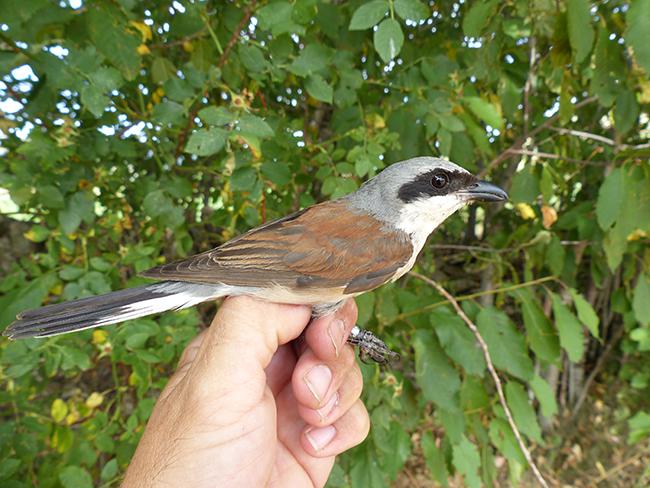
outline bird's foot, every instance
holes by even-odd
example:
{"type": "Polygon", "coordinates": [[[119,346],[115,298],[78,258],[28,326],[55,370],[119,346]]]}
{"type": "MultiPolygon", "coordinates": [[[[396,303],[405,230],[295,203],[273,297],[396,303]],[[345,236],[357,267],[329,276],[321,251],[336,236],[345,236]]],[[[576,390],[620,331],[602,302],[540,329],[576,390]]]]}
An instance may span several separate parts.
{"type": "Polygon", "coordinates": [[[355,325],[352,330],[348,338],[347,342],[354,346],[359,347],[361,360],[365,362],[368,359],[380,364],[387,364],[400,358],[399,354],[389,349],[385,343],[370,331],[362,329],[355,325]]]}

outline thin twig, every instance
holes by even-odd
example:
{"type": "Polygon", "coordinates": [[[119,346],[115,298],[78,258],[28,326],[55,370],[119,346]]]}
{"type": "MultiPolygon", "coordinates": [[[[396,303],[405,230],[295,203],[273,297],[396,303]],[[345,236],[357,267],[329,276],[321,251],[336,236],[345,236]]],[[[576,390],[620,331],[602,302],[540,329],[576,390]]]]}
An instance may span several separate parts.
{"type": "Polygon", "coordinates": [[[423,275],[411,271],[410,274],[432,286],[444,297],[450,302],[460,317],[468,326],[476,338],[482,350],[489,371],[494,381],[502,407],[519,446],[532,470],[539,484],[545,488],[549,488],[547,483],[533,459],[531,454],[524,442],[522,437],[515,423],[511,412],[507,404],[501,381],[492,362],[488,347],[481,335],[476,325],[469,319],[453,296],[437,282],[423,275]]]}
{"type": "Polygon", "coordinates": [[[556,154],[552,153],[542,152],[530,150],[520,149],[512,149],[508,151],[512,154],[524,155],[542,158],[543,159],[553,159],[582,164],[601,165],[605,165],[609,163],[608,161],[597,161],[577,159],[556,154]]]}
{"type": "MultiPolygon", "coordinates": [[[[522,136],[518,139],[509,147],[492,160],[479,174],[480,178],[489,173],[492,169],[507,159],[513,154],[511,151],[521,149],[527,139],[522,136]]],[[[543,130],[548,128],[559,119],[559,112],[547,119],[540,125],[534,128],[528,135],[528,137],[533,137],[543,130]]],[[[576,110],[584,106],[592,103],[596,101],[597,97],[593,96],[576,103],[573,108],[576,110]]]]}
{"type": "MultiPolygon", "coordinates": [[[[458,302],[481,297],[482,296],[511,291],[536,285],[549,281],[557,281],[557,277],[553,276],[548,276],[517,284],[490,290],[485,290],[466,295],[459,296],[455,300],[458,302]]],[[[398,314],[395,318],[396,321],[407,317],[428,311],[429,311],[450,302],[446,299],[435,303],[427,305],[418,309],[414,309],[398,314]]],[[[416,275],[416,273],[412,272],[408,274],[416,275]]]]}
{"type": "Polygon", "coordinates": [[[612,139],[599,135],[583,131],[581,131],[556,127],[548,127],[552,130],[557,132],[562,135],[569,135],[592,140],[600,142],[611,146],[615,146],[616,142],[612,139]]]}

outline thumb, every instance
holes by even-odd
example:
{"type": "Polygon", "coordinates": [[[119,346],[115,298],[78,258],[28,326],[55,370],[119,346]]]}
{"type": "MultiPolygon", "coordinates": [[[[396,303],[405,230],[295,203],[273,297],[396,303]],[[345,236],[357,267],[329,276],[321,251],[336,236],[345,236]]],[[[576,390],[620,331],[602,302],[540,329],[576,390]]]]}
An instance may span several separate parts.
{"type": "Polygon", "coordinates": [[[250,382],[252,375],[256,375],[265,382],[264,370],[271,360],[278,347],[298,337],[309,323],[312,311],[306,306],[280,304],[264,302],[250,297],[241,296],[227,298],[220,307],[197,352],[188,374],[198,381],[204,379],[211,383],[210,387],[213,391],[217,383],[221,386],[239,386],[244,382],[250,382]]]}

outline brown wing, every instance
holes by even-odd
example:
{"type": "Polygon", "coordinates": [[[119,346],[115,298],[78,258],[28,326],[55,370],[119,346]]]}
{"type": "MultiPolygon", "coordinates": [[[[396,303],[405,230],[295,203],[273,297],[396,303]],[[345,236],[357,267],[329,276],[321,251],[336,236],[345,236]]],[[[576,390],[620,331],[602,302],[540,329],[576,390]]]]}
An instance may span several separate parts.
{"type": "Polygon", "coordinates": [[[355,293],[372,289],[389,280],[412,256],[413,249],[407,234],[397,231],[386,231],[378,220],[368,215],[351,212],[341,201],[323,203],[254,229],[214,249],[184,260],[157,267],[144,272],[143,276],[152,278],[207,283],[223,283],[236,286],[268,286],[275,284],[285,287],[303,289],[345,287],[344,293],[355,293]]]}

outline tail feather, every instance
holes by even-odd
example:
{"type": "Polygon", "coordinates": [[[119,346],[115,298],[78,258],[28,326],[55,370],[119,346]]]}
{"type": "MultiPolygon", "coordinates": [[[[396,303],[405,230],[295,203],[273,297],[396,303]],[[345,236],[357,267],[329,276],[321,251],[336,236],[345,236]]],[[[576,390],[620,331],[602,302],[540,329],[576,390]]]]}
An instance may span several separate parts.
{"type": "Polygon", "coordinates": [[[2,334],[12,339],[35,337],[46,337],[120,322],[170,310],[176,310],[192,306],[202,302],[222,296],[226,294],[226,287],[219,285],[209,285],[184,282],[167,281],[154,284],[112,292],[104,295],[84,298],[47,306],[21,313],[17,318],[2,334]]]}

